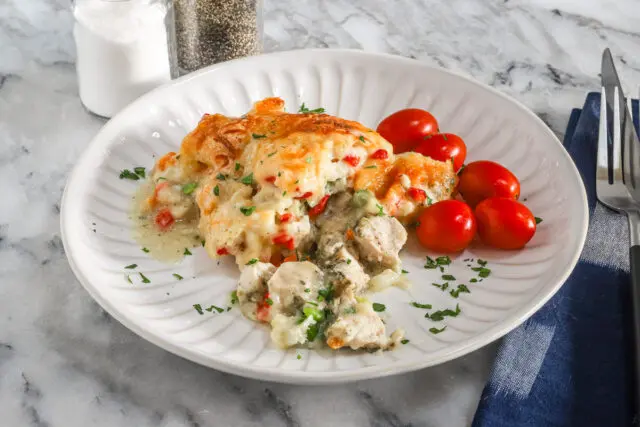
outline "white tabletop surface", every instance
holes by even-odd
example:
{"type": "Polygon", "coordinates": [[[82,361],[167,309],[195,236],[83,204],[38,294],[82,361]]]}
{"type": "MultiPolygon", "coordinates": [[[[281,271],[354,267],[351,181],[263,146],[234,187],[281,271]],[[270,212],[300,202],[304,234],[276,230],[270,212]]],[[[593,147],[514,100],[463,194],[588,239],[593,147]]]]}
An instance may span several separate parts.
{"type": "MultiPolygon", "coordinates": [[[[0,425],[67,427],[102,426],[442,426],[453,427],[470,425],[496,350],[494,345],[450,363],[411,374],[332,387],[303,387],[254,381],[216,372],[174,356],[134,335],[99,308],[75,279],[65,259],[59,232],[59,205],[66,178],[81,151],[105,122],[87,113],[79,102],[74,65],[75,53],[71,32],[72,20],[66,0],[0,0],[0,227],[0,425]]],[[[640,81],[640,8],[636,0],[265,0],[265,51],[312,47],[345,47],[393,53],[469,74],[527,104],[561,137],[572,108],[581,106],[586,93],[597,89],[601,50],[611,47],[627,87],[635,93],[640,81]]]]}

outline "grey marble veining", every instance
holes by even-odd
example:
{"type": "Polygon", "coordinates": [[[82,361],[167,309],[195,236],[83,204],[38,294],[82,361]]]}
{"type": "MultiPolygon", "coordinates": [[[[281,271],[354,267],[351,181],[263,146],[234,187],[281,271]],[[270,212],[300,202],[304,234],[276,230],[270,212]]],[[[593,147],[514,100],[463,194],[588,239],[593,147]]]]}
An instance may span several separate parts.
{"type": "MultiPolygon", "coordinates": [[[[86,113],[78,101],[70,14],[66,0],[0,0],[0,249],[0,423],[4,426],[285,426],[464,426],[470,423],[492,362],[493,346],[444,365],[405,375],[332,387],[302,387],[254,381],[216,372],[172,355],[135,336],[104,312],[77,283],[65,259],[59,233],[59,204],[66,177],[83,148],[105,122],[86,113]]],[[[607,46],[613,50],[626,86],[635,93],[640,81],[640,8],[636,0],[486,0],[437,1],[433,0],[265,0],[265,47],[268,51],[310,47],[348,47],[399,54],[464,73],[515,97],[533,110],[561,137],[571,108],[581,105],[586,91],[597,90],[600,53],[607,46]]]]}

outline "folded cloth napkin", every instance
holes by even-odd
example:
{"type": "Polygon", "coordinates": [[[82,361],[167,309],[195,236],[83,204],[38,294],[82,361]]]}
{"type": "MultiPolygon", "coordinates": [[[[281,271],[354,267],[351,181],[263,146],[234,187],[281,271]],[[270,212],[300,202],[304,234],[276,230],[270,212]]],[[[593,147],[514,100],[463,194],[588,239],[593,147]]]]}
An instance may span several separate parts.
{"type": "MultiPolygon", "coordinates": [[[[598,427],[630,426],[633,417],[631,399],[632,388],[631,329],[628,226],[625,217],[609,210],[597,202],[595,188],[595,170],[599,121],[600,93],[589,93],[582,109],[572,112],[563,144],[580,171],[587,191],[590,219],[587,241],[576,268],[557,294],[529,320],[505,337],[501,345],[488,383],[485,387],[472,426],[477,427],[561,426],[598,427]]],[[[634,102],[633,108],[637,128],[638,104],[634,102]]]]}

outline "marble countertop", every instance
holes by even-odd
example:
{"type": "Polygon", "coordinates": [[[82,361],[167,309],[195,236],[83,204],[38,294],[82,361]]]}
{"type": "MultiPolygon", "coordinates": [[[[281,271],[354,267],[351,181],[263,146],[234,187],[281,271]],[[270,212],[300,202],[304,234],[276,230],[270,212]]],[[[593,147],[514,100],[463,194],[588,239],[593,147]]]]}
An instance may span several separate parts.
{"type": "MultiPolygon", "coordinates": [[[[105,122],[87,113],[79,103],[74,66],[75,51],[71,34],[72,20],[66,0],[1,0],[0,5],[0,192],[3,198],[0,208],[0,412],[4,426],[242,426],[469,426],[491,366],[495,345],[446,364],[406,375],[333,387],[302,387],[255,381],[216,372],[174,356],[134,335],[105,313],[87,294],[73,276],[64,255],[59,232],[60,199],[68,172],[90,139],[105,122]]],[[[635,93],[640,81],[640,13],[636,0],[575,0],[460,0],[448,2],[433,0],[266,0],[265,5],[265,50],[270,51],[309,47],[346,47],[399,54],[465,73],[524,102],[561,137],[571,109],[581,105],[586,92],[598,89],[600,53],[607,46],[612,49],[627,87],[635,93]]]]}

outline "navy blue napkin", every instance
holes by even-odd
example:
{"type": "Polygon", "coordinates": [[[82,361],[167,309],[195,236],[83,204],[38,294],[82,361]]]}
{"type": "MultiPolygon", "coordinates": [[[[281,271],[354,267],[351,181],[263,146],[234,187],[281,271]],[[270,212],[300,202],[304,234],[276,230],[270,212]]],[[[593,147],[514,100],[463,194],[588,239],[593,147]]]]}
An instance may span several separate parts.
{"type": "MultiPolygon", "coordinates": [[[[632,391],[630,293],[629,287],[628,230],[626,219],[597,203],[595,191],[595,170],[599,121],[600,93],[589,93],[582,109],[572,112],[563,144],[578,167],[587,190],[590,216],[589,233],[579,263],[567,281],[553,298],[529,320],[505,337],[498,352],[489,382],[485,387],[472,426],[477,427],[553,426],[612,427],[631,425],[632,415],[631,395],[632,391]]],[[[638,116],[638,104],[634,102],[634,118],[638,116]]]]}

